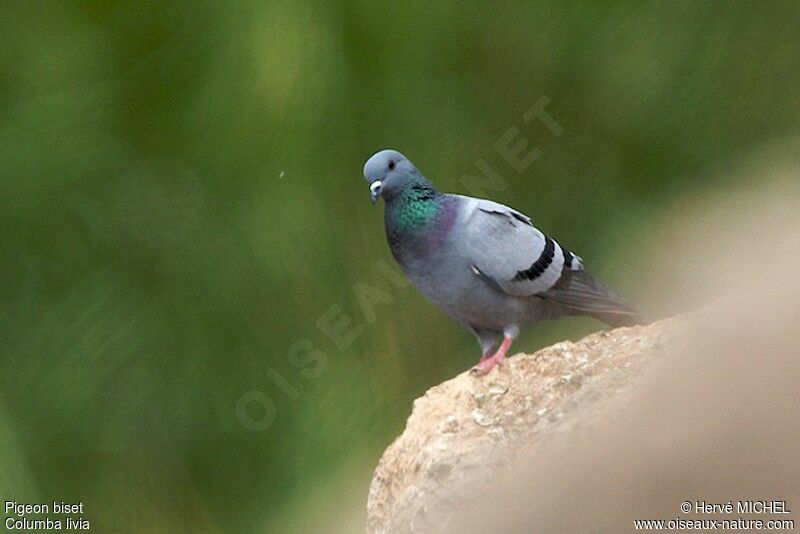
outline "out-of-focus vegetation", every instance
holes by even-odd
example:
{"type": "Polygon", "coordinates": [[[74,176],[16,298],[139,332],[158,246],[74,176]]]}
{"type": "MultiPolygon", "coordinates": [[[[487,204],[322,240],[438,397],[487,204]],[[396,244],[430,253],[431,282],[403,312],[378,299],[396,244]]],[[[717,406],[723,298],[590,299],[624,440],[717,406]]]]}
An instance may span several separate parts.
{"type": "MultiPolygon", "coordinates": [[[[360,165],[373,152],[386,146],[403,150],[441,189],[465,192],[463,180],[482,158],[502,176],[508,187],[485,194],[531,214],[538,226],[580,253],[591,269],[640,302],[648,291],[635,276],[638,258],[665,208],[711,190],[737,186],[725,169],[756,148],[800,132],[800,11],[796,2],[543,3],[482,6],[449,1],[407,4],[336,2],[316,6],[286,2],[20,2],[4,4],[0,38],[0,494],[21,502],[83,501],[92,526],[104,532],[233,532],[312,531],[364,502],[371,468],[386,445],[401,429],[414,397],[472,364],[479,354],[473,339],[408,287],[399,287],[383,235],[381,208],[371,207],[360,165]],[[542,155],[519,174],[494,149],[495,142],[514,126],[542,155]],[[559,137],[521,115],[544,94],[563,131],[559,137]],[[353,340],[332,339],[317,323],[343,321],[353,340]],[[356,296],[374,299],[365,309],[356,296]]],[[[517,347],[528,349],[599,327],[591,321],[564,320],[525,334],[517,347]]]]}

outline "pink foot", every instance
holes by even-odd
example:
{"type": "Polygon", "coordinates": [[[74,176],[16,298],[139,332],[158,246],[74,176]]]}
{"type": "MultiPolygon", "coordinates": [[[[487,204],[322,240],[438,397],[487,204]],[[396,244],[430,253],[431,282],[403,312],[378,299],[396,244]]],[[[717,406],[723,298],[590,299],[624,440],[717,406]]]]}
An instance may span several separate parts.
{"type": "Polygon", "coordinates": [[[481,359],[479,363],[474,366],[470,371],[471,375],[480,376],[487,374],[494,366],[503,364],[505,356],[498,352],[490,357],[481,359]]]}
{"type": "Polygon", "coordinates": [[[478,364],[473,367],[470,371],[470,373],[476,376],[481,376],[486,374],[497,365],[503,365],[507,353],[512,343],[513,339],[507,336],[506,336],[497,351],[491,356],[484,355],[481,359],[478,364]]]}

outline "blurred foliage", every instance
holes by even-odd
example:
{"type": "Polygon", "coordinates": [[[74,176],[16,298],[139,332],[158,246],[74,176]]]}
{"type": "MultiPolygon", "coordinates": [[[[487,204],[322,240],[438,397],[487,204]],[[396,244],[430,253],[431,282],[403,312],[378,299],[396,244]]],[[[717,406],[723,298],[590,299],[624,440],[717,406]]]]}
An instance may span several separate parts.
{"type": "MultiPolygon", "coordinates": [[[[410,288],[400,286],[383,237],[381,208],[372,208],[361,174],[362,161],[381,147],[399,148],[443,190],[464,191],[463,181],[483,158],[509,185],[486,195],[531,214],[538,226],[579,252],[591,268],[636,299],[645,295],[632,273],[663,207],[703,191],[731,186],[724,167],[755,145],[798,134],[800,94],[800,11],[796,2],[518,3],[494,6],[448,1],[432,3],[146,2],[8,2],[0,22],[0,258],[3,266],[0,281],[0,490],[8,499],[82,500],[88,517],[100,531],[195,532],[312,531],[348,506],[363,506],[369,477],[381,451],[402,428],[413,398],[477,360],[475,341],[410,288]],[[528,170],[518,174],[499,156],[493,144],[512,125],[543,153],[528,170]],[[339,347],[317,324],[331,310],[348,316],[360,335],[339,347]],[[565,132],[557,138],[539,123],[523,123],[523,112],[543,95],[565,132]],[[263,404],[247,403],[245,418],[275,417],[266,431],[248,430],[236,408],[242,396],[256,390],[263,404]],[[358,303],[354,283],[382,291],[373,316],[358,303]],[[297,345],[323,352],[326,367],[307,366],[289,353],[297,345]],[[376,264],[390,265],[389,277],[376,264]]],[[[517,347],[524,350],[599,327],[591,321],[563,320],[525,334],[517,347]]]]}

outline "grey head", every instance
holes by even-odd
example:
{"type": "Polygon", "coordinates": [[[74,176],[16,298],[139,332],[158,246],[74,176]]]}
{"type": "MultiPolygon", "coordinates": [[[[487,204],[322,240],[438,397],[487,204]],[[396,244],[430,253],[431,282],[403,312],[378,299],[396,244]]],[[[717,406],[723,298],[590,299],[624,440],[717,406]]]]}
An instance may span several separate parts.
{"type": "Polygon", "coordinates": [[[400,152],[390,149],[384,149],[371,156],[366,162],[363,169],[364,177],[369,184],[371,201],[375,203],[380,196],[389,202],[408,182],[422,177],[414,165],[400,152]]]}

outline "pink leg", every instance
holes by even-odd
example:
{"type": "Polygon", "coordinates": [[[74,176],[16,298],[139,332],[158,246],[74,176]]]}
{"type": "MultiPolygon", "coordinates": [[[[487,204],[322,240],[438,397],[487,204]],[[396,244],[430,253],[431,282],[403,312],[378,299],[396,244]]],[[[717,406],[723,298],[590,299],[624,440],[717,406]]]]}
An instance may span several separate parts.
{"type": "Polygon", "coordinates": [[[470,373],[479,376],[487,373],[496,365],[502,365],[511,346],[513,341],[512,337],[506,335],[500,346],[492,356],[487,356],[485,353],[478,364],[471,369],[470,373]]]}
{"type": "Polygon", "coordinates": [[[481,361],[488,359],[493,356],[493,355],[496,351],[495,347],[493,347],[484,352],[483,352],[481,357],[480,360],[481,361]]]}

